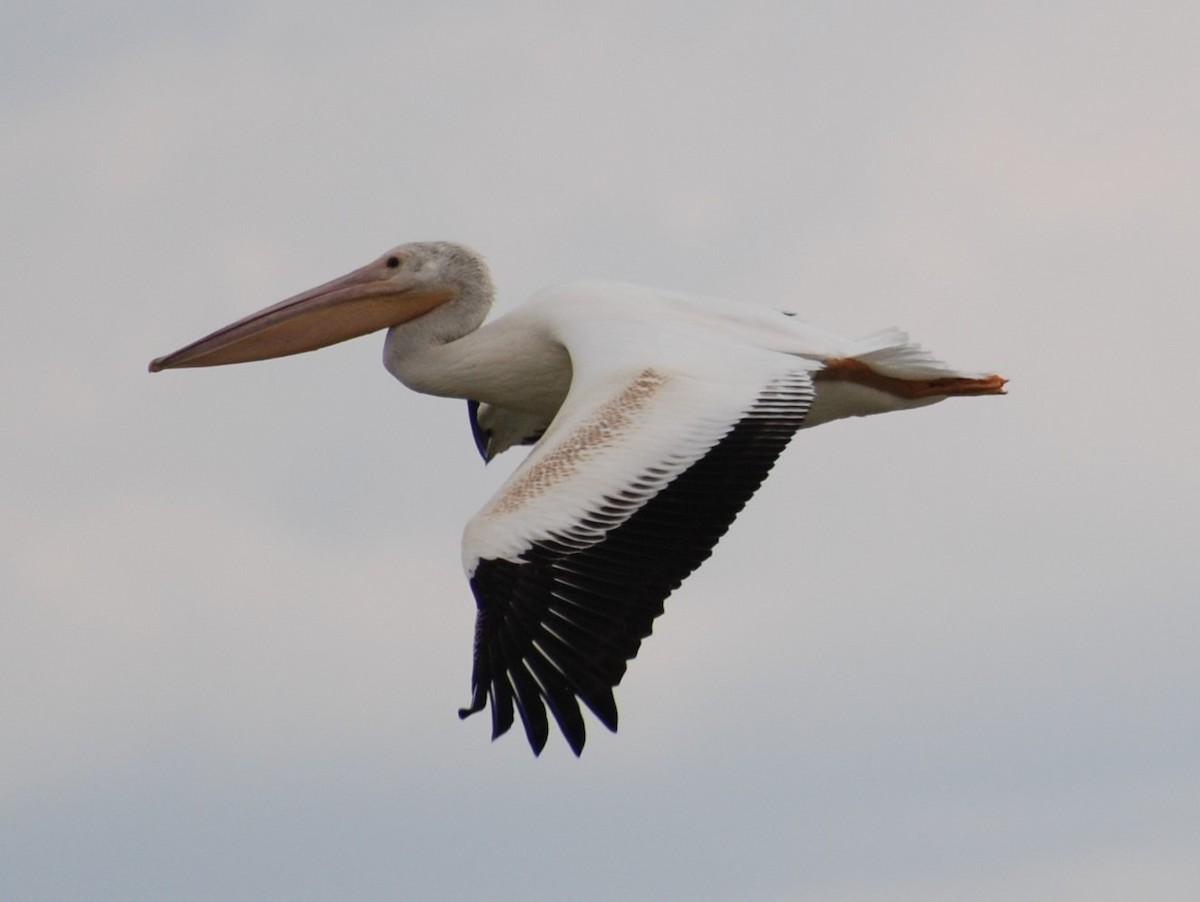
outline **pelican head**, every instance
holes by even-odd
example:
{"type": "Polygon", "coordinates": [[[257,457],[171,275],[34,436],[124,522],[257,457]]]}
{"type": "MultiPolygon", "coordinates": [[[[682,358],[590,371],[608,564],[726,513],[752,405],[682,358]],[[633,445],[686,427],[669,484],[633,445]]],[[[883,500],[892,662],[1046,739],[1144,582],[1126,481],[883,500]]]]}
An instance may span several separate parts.
{"type": "Polygon", "coordinates": [[[364,267],[257,312],[150,363],[151,373],[170,368],[212,366],[261,360],[301,353],[409,322],[440,308],[457,308],[452,329],[460,332],[476,329],[486,315],[492,296],[490,277],[480,256],[466,247],[446,242],[422,242],[397,246],[364,267]]]}

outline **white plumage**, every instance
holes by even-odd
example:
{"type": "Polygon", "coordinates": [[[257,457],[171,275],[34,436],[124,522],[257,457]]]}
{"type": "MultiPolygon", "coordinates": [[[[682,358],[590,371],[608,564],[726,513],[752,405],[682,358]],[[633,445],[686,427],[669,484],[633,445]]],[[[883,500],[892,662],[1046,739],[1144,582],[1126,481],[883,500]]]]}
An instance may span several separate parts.
{"type": "Polygon", "coordinates": [[[518,714],[536,753],[548,739],[548,709],[577,755],[586,740],[579,700],[613,731],[618,719],[612,692],[669,595],[709,554],[797,429],[837,419],[931,404],[948,396],[1003,393],[1003,378],[954,371],[893,329],[852,341],[767,308],[614,283],[588,282],[547,289],[507,316],[483,324],[494,295],[486,268],[478,255],[460,246],[441,242],[402,245],[359,270],[252,315],[151,364],[152,369],[225,364],[298,353],[387,327],[384,364],[403,383],[419,392],[468,399],[477,446],[486,460],[514,445],[535,443],[527,458],[465,528],[462,560],[478,604],[472,701],[463,716],[491,705],[494,737],[508,730],[518,714]]]}

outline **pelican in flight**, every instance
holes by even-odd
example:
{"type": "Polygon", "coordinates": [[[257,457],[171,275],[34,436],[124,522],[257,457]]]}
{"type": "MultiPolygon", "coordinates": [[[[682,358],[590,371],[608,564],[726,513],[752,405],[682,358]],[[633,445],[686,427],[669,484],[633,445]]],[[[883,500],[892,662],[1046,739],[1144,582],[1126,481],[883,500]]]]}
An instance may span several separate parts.
{"type": "Polygon", "coordinates": [[[485,324],[495,291],[482,257],[460,244],[428,242],[400,245],[362,268],[248,316],[150,364],[150,370],[225,365],[302,353],[386,328],[383,363],[394,376],[414,391],[468,401],[472,431],[485,461],[515,445],[533,444],[528,456],[465,528],[462,560],[477,605],[471,699],[460,718],[490,707],[493,739],[508,731],[518,715],[536,755],[548,741],[550,713],[577,756],[586,742],[580,700],[609,730],[616,731],[618,714],[613,692],[671,594],[705,559],[762,482],[795,431],[837,419],[918,407],[952,396],[1003,394],[1004,378],[953,370],[893,329],[852,341],[764,307],[608,282],[574,283],[544,290],[513,312],[485,324]]]}

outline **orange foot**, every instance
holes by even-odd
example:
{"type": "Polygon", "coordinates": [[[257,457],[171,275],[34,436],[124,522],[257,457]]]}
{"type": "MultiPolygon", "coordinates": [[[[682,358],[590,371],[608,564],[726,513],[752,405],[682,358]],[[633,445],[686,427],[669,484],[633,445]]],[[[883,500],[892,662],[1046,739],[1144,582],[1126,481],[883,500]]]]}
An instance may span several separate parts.
{"type": "Polygon", "coordinates": [[[995,374],[980,378],[960,377],[946,377],[931,379],[903,379],[878,373],[862,361],[852,358],[838,358],[825,361],[825,367],[814,375],[816,380],[842,380],[866,386],[906,399],[919,399],[933,397],[964,396],[1005,394],[1004,385],[1009,381],[995,374]]]}

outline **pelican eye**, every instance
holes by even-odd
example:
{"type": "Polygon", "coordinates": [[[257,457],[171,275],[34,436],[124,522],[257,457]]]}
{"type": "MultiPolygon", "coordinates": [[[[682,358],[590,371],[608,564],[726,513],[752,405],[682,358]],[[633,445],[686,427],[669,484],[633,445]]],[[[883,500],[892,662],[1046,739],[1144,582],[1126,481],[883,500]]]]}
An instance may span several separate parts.
{"type": "Polygon", "coordinates": [[[387,267],[390,269],[395,269],[399,267],[402,262],[398,256],[393,255],[388,257],[385,262],[387,267]]]}

